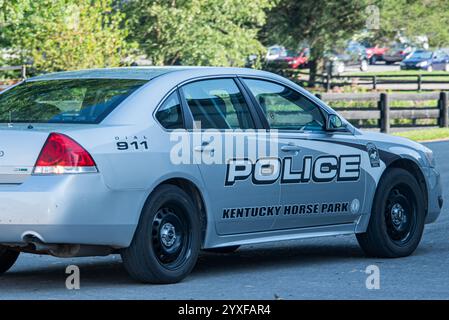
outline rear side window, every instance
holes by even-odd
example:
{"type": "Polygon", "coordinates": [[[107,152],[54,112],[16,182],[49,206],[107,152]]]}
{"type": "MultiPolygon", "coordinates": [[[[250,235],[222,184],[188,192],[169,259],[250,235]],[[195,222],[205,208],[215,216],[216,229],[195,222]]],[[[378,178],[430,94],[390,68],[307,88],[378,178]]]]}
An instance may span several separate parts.
{"type": "Polygon", "coordinates": [[[0,95],[0,122],[7,123],[33,122],[42,123],[98,123],[102,120],[116,107],[132,93],[147,82],[142,80],[116,79],[77,79],[75,80],[59,80],[26,82],[0,95]]]}
{"type": "Polygon", "coordinates": [[[174,92],[168,97],[158,110],[156,114],[157,119],[164,128],[173,130],[174,129],[180,129],[184,127],[183,123],[183,119],[181,105],[178,96],[177,92],[174,92]]]}
{"type": "Polygon", "coordinates": [[[202,129],[253,129],[255,126],[248,106],[242,94],[233,79],[215,79],[200,81],[185,85],[182,89],[195,122],[199,124],[202,129]]]}
{"type": "Polygon", "coordinates": [[[299,93],[287,87],[272,82],[260,80],[246,79],[244,80],[251,92],[259,103],[268,121],[270,128],[282,130],[299,130],[316,131],[323,130],[325,122],[324,116],[321,112],[319,107],[299,93]]]}

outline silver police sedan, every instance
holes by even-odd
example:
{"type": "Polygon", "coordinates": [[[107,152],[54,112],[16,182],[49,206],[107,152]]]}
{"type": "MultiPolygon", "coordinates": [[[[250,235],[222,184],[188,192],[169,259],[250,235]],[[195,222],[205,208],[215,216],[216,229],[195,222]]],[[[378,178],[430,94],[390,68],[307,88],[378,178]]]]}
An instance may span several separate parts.
{"type": "Polygon", "coordinates": [[[129,274],[138,281],[149,283],[172,283],[182,280],[194,268],[200,249],[219,252],[233,252],[241,245],[322,236],[355,234],[367,256],[400,257],[412,254],[420,242],[425,224],[436,220],[442,206],[441,185],[432,152],[422,145],[397,137],[359,131],[316,97],[284,78],[270,73],[248,69],[224,68],[167,67],[163,68],[125,68],[90,70],[49,74],[29,79],[0,94],[0,273],[6,272],[15,262],[21,252],[52,255],[58,257],[98,256],[119,253],[129,274]]]}

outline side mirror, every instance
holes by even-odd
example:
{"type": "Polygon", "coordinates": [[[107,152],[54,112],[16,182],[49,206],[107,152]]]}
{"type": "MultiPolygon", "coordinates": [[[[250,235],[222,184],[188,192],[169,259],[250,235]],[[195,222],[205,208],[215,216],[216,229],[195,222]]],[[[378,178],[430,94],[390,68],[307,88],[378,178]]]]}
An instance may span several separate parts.
{"type": "Polygon", "coordinates": [[[346,126],[338,115],[334,114],[330,114],[327,119],[326,126],[326,131],[335,132],[339,132],[346,131],[346,126]]]}

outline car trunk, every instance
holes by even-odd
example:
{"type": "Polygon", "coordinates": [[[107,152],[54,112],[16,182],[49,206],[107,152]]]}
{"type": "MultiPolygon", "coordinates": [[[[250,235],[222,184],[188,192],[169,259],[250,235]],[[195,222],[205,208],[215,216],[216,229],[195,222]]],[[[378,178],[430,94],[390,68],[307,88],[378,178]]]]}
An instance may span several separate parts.
{"type": "Polygon", "coordinates": [[[0,125],[0,184],[21,184],[32,174],[33,168],[43,146],[51,130],[50,128],[46,129],[36,130],[28,128],[28,125],[12,125],[14,126],[0,125]]]}

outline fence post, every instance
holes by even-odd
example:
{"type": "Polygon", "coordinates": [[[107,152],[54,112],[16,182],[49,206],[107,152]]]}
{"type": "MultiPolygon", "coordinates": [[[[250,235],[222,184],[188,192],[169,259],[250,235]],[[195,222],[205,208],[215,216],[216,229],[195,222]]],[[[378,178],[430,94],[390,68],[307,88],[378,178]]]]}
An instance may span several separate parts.
{"type": "Polygon", "coordinates": [[[420,92],[422,89],[422,76],[420,75],[418,75],[418,91],[420,92]]]}
{"type": "Polygon", "coordinates": [[[448,127],[449,123],[448,114],[448,96],[447,92],[442,91],[440,94],[439,100],[438,102],[440,110],[439,121],[439,126],[442,127],[448,127]]]}
{"type": "Polygon", "coordinates": [[[27,78],[26,73],[27,69],[26,71],[26,65],[22,65],[21,68],[21,76],[22,80],[25,80],[27,78]]]}
{"type": "Polygon", "coordinates": [[[326,92],[329,92],[331,88],[331,77],[330,73],[327,73],[326,76],[326,92]]]}
{"type": "Polygon", "coordinates": [[[381,120],[380,118],[381,127],[381,129],[380,127],[382,133],[389,133],[390,131],[390,112],[389,99],[387,93],[381,93],[380,96],[379,106],[380,108],[380,112],[381,120]]]}
{"type": "Polygon", "coordinates": [[[377,88],[377,76],[373,76],[372,80],[373,84],[373,90],[376,90],[377,88]]]}

